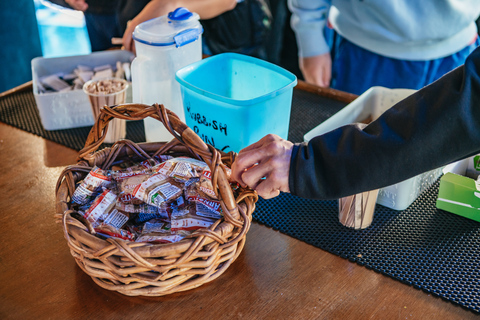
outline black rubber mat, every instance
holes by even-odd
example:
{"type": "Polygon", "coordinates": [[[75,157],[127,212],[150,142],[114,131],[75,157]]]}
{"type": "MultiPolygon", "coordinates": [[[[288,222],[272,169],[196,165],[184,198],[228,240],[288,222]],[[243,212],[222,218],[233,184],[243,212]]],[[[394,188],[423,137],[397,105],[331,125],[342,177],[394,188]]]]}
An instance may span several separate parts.
{"type": "Polygon", "coordinates": [[[458,304],[475,312],[480,312],[480,223],[435,208],[438,186],[438,182],[420,196],[410,207],[402,211],[396,211],[377,204],[372,225],[364,230],[355,230],[344,227],[338,221],[338,201],[322,201],[308,200],[285,194],[270,200],[259,199],[254,215],[256,221],[295,238],[376,271],[431,294],[458,304]]]}
{"type": "MultiPolygon", "coordinates": [[[[82,150],[91,127],[82,127],[70,129],[48,131],[43,128],[32,91],[28,91],[19,92],[0,99],[0,121],[58,143],[76,150],[82,150]]],[[[310,130],[345,106],[345,103],[318,96],[314,94],[298,90],[294,90],[294,92],[289,133],[289,139],[296,142],[303,141],[303,135],[310,130]]],[[[127,121],[127,134],[126,138],[135,142],[141,142],[145,141],[145,135],[143,121],[127,121]]]]}
{"type": "MultiPolygon", "coordinates": [[[[43,128],[32,91],[23,91],[4,97],[0,99],[0,121],[55,142],[66,146],[76,150],[81,150],[84,146],[86,140],[90,131],[91,127],[82,127],[70,129],[48,131],[43,128]]],[[[135,142],[141,142],[145,141],[145,137],[143,121],[127,121],[127,134],[126,138],[135,142]]],[[[110,144],[104,144],[101,148],[108,146],[110,144]]]]}
{"type": "MultiPolygon", "coordinates": [[[[338,201],[318,201],[304,199],[287,194],[268,200],[259,199],[254,216],[255,221],[317,247],[393,278],[406,284],[464,307],[476,313],[480,313],[480,223],[437,209],[435,205],[438,189],[438,182],[427,190],[406,210],[396,211],[377,204],[372,225],[365,230],[354,230],[343,227],[338,221],[338,201]]],[[[32,92],[22,92],[0,99],[0,121],[80,151],[83,146],[90,128],[82,128],[53,131],[43,131],[32,92]]],[[[296,142],[302,141],[304,134],[345,106],[344,103],[298,90],[294,90],[289,139],[296,142]]],[[[128,122],[128,138],[137,142],[144,141],[143,122],[128,122]]]]}

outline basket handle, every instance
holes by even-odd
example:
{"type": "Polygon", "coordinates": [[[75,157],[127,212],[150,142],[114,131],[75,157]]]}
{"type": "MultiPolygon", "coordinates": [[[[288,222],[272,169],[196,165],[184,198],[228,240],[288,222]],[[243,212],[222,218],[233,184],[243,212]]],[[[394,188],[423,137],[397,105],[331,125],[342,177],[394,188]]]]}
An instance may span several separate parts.
{"type": "MultiPolygon", "coordinates": [[[[165,110],[165,114],[162,118],[161,112],[161,108],[157,103],[151,106],[143,104],[130,103],[113,106],[106,106],[102,107],[98,116],[86,140],[84,148],[79,153],[79,159],[83,159],[88,161],[90,155],[94,153],[102,144],[106,136],[109,122],[115,118],[127,120],[142,120],[147,117],[152,117],[163,123],[168,130],[180,130],[181,133],[187,126],[181,122],[176,114],[162,106],[165,110]],[[173,129],[170,123],[170,116],[175,125],[173,129]],[[161,121],[163,117],[167,121],[165,122],[161,121]]],[[[178,135],[174,134],[175,138],[178,135]]]]}
{"type": "MultiPolygon", "coordinates": [[[[222,166],[221,153],[212,146],[206,144],[195,132],[179,119],[177,115],[162,104],[154,104],[150,106],[144,104],[130,103],[128,104],[122,104],[110,107],[108,105],[101,108],[100,113],[88,136],[84,147],[79,153],[79,159],[87,161],[102,144],[105,138],[108,128],[108,123],[114,118],[129,120],[141,120],[147,117],[151,117],[163,123],[166,129],[180,142],[202,158],[210,168],[212,173],[212,181],[215,191],[217,186],[221,197],[228,211],[226,218],[233,224],[238,226],[244,224],[236,219],[240,215],[227,178],[222,166]]],[[[230,156],[233,162],[236,153],[230,151],[230,156]]]]}

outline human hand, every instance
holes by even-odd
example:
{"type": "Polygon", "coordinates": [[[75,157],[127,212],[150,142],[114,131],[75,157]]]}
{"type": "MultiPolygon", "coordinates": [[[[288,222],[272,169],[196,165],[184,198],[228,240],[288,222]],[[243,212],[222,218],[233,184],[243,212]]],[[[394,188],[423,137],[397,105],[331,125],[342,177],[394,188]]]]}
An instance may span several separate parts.
{"type": "Polygon", "coordinates": [[[299,58],[299,66],[302,73],[306,82],[311,83],[317,85],[321,87],[329,87],[331,78],[331,74],[332,64],[330,53],[327,53],[320,55],[309,57],[299,58]]]}
{"type": "Polygon", "coordinates": [[[122,41],[123,49],[130,51],[134,53],[135,53],[135,48],[133,38],[132,39],[134,29],[139,24],[135,24],[131,22],[133,21],[128,21],[126,27],[126,29],[122,38],[122,41]]]}
{"type": "Polygon", "coordinates": [[[65,0],[66,3],[71,7],[76,10],[84,12],[85,11],[88,9],[88,4],[84,1],[86,0],[65,0]]]}
{"type": "Polygon", "coordinates": [[[278,196],[281,192],[290,192],[288,182],[291,155],[293,147],[293,143],[273,134],[269,134],[257,142],[241,150],[232,165],[232,173],[231,177],[244,187],[247,186],[255,190],[262,198],[267,199],[278,196]]]}
{"type": "Polygon", "coordinates": [[[177,3],[174,1],[156,0],[152,0],[144,7],[140,13],[127,23],[127,26],[122,39],[123,49],[131,51],[135,54],[135,44],[132,37],[134,31],[136,26],[148,20],[165,15],[177,8],[177,3]]]}
{"type": "Polygon", "coordinates": [[[201,19],[211,19],[227,11],[234,9],[237,3],[237,0],[151,0],[137,16],[128,23],[122,39],[124,49],[135,53],[135,48],[132,36],[136,26],[145,21],[165,15],[179,7],[185,7],[191,12],[195,12],[199,15],[201,19]]]}

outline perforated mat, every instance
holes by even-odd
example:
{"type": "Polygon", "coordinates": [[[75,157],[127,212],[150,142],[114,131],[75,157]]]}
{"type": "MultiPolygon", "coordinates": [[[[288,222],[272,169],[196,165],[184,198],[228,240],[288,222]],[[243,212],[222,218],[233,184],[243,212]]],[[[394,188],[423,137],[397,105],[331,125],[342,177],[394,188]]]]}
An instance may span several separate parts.
{"type": "MultiPolygon", "coordinates": [[[[56,130],[48,131],[43,128],[32,91],[23,91],[1,98],[0,101],[0,121],[55,142],[66,146],[76,150],[81,150],[84,146],[86,140],[90,131],[91,127],[84,127],[62,130],[56,130]]],[[[126,138],[135,142],[140,142],[145,141],[145,136],[143,121],[127,121],[127,134],[126,138]]],[[[110,144],[104,144],[101,148],[108,146],[110,144]]]]}
{"type": "MultiPolygon", "coordinates": [[[[364,230],[354,230],[346,228],[338,223],[338,201],[319,201],[303,199],[287,194],[268,200],[259,199],[254,215],[254,220],[295,238],[393,278],[406,284],[462,306],[476,313],[480,313],[480,223],[434,208],[439,186],[437,182],[420,196],[410,207],[403,211],[396,211],[377,204],[372,225],[364,230]]],[[[32,93],[26,90],[0,99],[0,121],[80,151],[83,146],[90,128],[82,128],[53,131],[46,131],[42,128],[32,93]]],[[[344,103],[299,90],[294,90],[289,136],[290,141],[302,141],[304,134],[345,106],[344,103]]],[[[127,138],[137,142],[144,141],[143,122],[128,122],[127,138]]]]}
{"type": "Polygon", "coordinates": [[[372,225],[364,230],[354,230],[343,227],[338,221],[338,201],[322,201],[308,200],[285,194],[271,200],[260,200],[253,215],[256,221],[295,238],[369,268],[375,270],[416,288],[458,304],[475,312],[480,312],[480,223],[434,208],[438,189],[438,183],[426,191],[405,211],[395,211],[380,205],[376,206],[372,225]]]}

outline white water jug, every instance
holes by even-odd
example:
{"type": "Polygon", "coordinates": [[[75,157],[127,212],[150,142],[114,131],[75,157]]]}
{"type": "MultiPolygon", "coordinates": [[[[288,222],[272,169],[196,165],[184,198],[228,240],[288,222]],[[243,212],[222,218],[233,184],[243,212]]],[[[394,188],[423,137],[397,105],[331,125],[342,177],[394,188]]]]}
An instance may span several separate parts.
{"type": "MultiPolygon", "coordinates": [[[[151,105],[155,103],[163,104],[167,108],[177,114],[181,120],[185,122],[184,112],[179,84],[175,79],[176,71],[194,62],[201,60],[202,56],[202,43],[201,36],[203,32],[203,28],[200,23],[198,14],[190,12],[186,8],[180,7],[167,15],[149,20],[138,25],[135,29],[133,35],[136,51],[136,57],[132,63],[132,99],[134,103],[141,103],[151,105]]],[[[173,137],[165,128],[162,123],[152,118],[144,119],[146,142],[170,141],[173,137]]]]}

